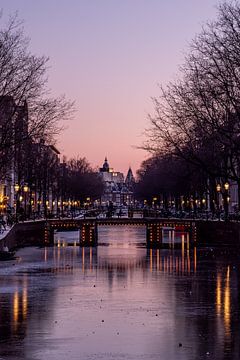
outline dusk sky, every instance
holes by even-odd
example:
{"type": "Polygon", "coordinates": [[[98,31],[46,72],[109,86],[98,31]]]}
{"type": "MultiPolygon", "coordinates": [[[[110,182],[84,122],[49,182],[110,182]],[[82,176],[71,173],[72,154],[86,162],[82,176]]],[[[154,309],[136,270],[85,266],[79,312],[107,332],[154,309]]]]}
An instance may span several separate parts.
{"type": "Polygon", "coordinates": [[[164,84],[178,74],[178,67],[183,61],[183,55],[187,50],[190,41],[206,21],[215,17],[217,0],[76,0],[2,0],[0,4],[5,16],[18,11],[19,17],[25,21],[25,35],[31,39],[31,51],[38,55],[50,56],[49,85],[54,95],[66,94],[68,98],[75,100],[77,111],[73,119],[66,124],[67,128],[60,137],[58,143],[59,150],[68,157],[77,156],[86,157],[94,167],[102,165],[105,156],[108,156],[109,164],[116,170],[126,172],[130,164],[134,172],[149,154],[135,148],[144,141],[143,131],[148,127],[147,114],[152,112],[151,97],[159,95],[158,84],[164,84]]]}

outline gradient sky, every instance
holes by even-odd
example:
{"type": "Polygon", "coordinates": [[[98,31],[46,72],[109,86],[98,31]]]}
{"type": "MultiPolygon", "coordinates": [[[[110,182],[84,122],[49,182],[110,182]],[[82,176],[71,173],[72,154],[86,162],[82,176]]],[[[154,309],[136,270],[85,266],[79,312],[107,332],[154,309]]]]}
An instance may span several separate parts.
{"type": "Polygon", "coordinates": [[[68,98],[75,100],[77,110],[74,119],[67,123],[67,128],[59,138],[58,145],[61,152],[69,157],[78,155],[86,157],[93,166],[101,166],[106,155],[111,166],[125,173],[130,164],[135,172],[148,154],[135,148],[143,142],[143,130],[148,127],[147,114],[152,112],[151,97],[159,95],[158,84],[165,83],[175,77],[178,72],[178,66],[183,62],[183,55],[187,50],[188,44],[206,21],[215,17],[217,0],[40,0],[1,0],[0,4],[5,16],[18,10],[19,17],[25,21],[25,33],[31,40],[31,51],[38,55],[50,56],[49,85],[54,95],[66,94],[68,98]]]}

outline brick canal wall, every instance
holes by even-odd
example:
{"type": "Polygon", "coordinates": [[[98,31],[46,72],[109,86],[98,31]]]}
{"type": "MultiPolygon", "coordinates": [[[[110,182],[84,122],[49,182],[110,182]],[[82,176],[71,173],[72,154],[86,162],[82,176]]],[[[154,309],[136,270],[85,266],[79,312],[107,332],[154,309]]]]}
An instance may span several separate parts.
{"type": "Polygon", "coordinates": [[[15,224],[13,227],[4,238],[0,240],[0,251],[4,247],[2,246],[7,245],[10,250],[15,248],[20,247],[35,245],[42,245],[44,242],[44,227],[45,221],[38,221],[34,222],[28,222],[15,224]]]}
{"type": "Polygon", "coordinates": [[[236,245],[240,247],[240,222],[235,222],[213,221],[196,221],[197,231],[197,244],[201,246],[236,246],[236,245]]]}

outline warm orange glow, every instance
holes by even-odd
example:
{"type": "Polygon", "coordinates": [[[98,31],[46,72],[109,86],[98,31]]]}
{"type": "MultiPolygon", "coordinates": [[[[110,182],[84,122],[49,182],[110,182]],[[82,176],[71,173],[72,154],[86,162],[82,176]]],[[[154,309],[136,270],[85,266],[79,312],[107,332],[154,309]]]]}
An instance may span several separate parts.
{"type": "Polygon", "coordinates": [[[25,320],[27,318],[28,308],[28,293],[27,288],[28,290],[27,285],[27,278],[25,275],[24,280],[23,288],[22,299],[22,311],[23,319],[25,320]]]}
{"type": "Polygon", "coordinates": [[[159,249],[157,249],[157,270],[159,270],[159,259],[160,253],[159,249]]]}
{"type": "Polygon", "coordinates": [[[20,188],[20,187],[17,183],[14,187],[15,191],[18,192],[20,188]]]}
{"type": "Polygon", "coordinates": [[[230,331],[231,313],[231,303],[230,284],[230,266],[228,266],[227,271],[225,282],[224,295],[224,317],[225,333],[228,338],[230,335],[230,331]]]}
{"type": "Polygon", "coordinates": [[[189,252],[189,245],[190,241],[189,237],[189,233],[188,232],[186,236],[187,238],[187,249],[189,252]]]}
{"type": "Polygon", "coordinates": [[[223,287],[223,282],[222,275],[219,271],[217,274],[216,293],[216,313],[220,320],[220,316],[223,315],[225,337],[228,338],[231,336],[231,302],[230,281],[230,268],[228,265],[224,286],[223,287]]]}
{"type": "Polygon", "coordinates": [[[221,275],[219,272],[217,275],[216,295],[216,310],[218,317],[221,313],[222,298],[221,291],[222,293],[221,282],[221,275]]]}
{"type": "Polygon", "coordinates": [[[184,273],[184,235],[182,235],[181,238],[182,252],[182,273],[184,273]]]}
{"type": "Polygon", "coordinates": [[[152,273],[153,265],[153,261],[152,263],[153,260],[152,249],[150,249],[150,270],[152,273]]]}
{"type": "Polygon", "coordinates": [[[19,315],[19,295],[18,291],[15,291],[13,301],[13,318],[14,330],[18,329],[17,328],[19,315]]]}
{"type": "Polygon", "coordinates": [[[194,250],[194,273],[196,273],[197,267],[197,250],[195,245],[194,250]]]}
{"type": "Polygon", "coordinates": [[[229,189],[229,183],[227,181],[224,185],[225,190],[228,191],[229,189]]]}
{"type": "Polygon", "coordinates": [[[187,264],[188,272],[190,275],[191,269],[190,254],[189,248],[187,251],[187,264]]]}
{"type": "Polygon", "coordinates": [[[28,192],[29,189],[27,185],[24,185],[23,190],[24,192],[28,192]]]}
{"type": "Polygon", "coordinates": [[[48,253],[47,255],[48,251],[47,247],[45,247],[44,252],[44,261],[47,262],[47,257],[48,253]]]}

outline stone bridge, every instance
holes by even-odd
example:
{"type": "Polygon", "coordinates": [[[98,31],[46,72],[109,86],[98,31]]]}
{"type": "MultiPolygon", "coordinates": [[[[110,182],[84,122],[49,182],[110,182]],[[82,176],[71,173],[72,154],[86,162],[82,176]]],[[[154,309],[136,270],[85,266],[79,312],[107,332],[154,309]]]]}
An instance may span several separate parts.
{"type": "Polygon", "coordinates": [[[49,220],[45,222],[44,239],[45,244],[52,244],[54,241],[54,230],[66,231],[69,230],[79,230],[79,240],[80,246],[96,246],[98,243],[98,227],[101,226],[144,226],[146,229],[146,241],[147,247],[162,247],[163,230],[166,229],[170,231],[180,231],[189,232],[190,236],[190,241],[192,244],[196,242],[196,238],[197,234],[195,221],[191,220],[168,219],[148,218],[116,218],[96,219],[92,219],[71,219],[49,220]]]}
{"type": "Polygon", "coordinates": [[[54,244],[54,231],[70,231],[75,230],[79,231],[79,242],[80,246],[96,246],[98,243],[98,226],[144,226],[146,230],[146,243],[147,247],[161,247],[162,243],[163,231],[166,229],[170,231],[174,230],[187,232],[189,233],[190,243],[195,244],[197,235],[196,222],[192,220],[166,219],[150,218],[109,218],[103,219],[90,218],[86,219],[53,219],[32,221],[28,221],[16,224],[12,229],[0,243],[0,249],[2,248],[4,243],[10,248],[34,245],[48,246],[54,244]]]}
{"type": "Polygon", "coordinates": [[[33,245],[47,246],[54,244],[54,231],[58,230],[63,231],[68,231],[75,230],[79,231],[79,242],[80,246],[96,246],[98,243],[98,226],[127,226],[131,225],[138,226],[144,226],[146,230],[146,245],[150,248],[161,248],[162,244],[162,238],[164,229],[188,232],[189,236],[190,244],[204,246],[233,246],[236,250],[240,248],[240,222],[234,222],[211,221],[174,219],[152,218],[122,218],[100,219],[91,218],[87,219],[59,219],[28,221],[16,224],[7,235],[0,240],[0,251],[5,243],[11,249],[18,247],[33,245]]]}

